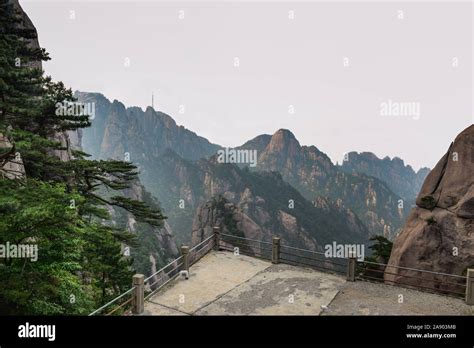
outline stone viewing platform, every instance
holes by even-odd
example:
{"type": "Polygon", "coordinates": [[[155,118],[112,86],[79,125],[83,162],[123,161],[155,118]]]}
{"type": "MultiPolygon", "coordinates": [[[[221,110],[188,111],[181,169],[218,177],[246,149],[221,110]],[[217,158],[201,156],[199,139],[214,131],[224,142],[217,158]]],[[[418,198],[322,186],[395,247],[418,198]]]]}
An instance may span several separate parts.
{"type": "MultiPolygon", "coordinates": [[[[133,276],[133,286],[116,298],[90,314],[121,315],[473,315],[474,301],[474,269],[468,269],[466,276],[447,274],[411,268],[399,268],[417,274],[427,274],[437,278],[438,288],[430,287],[425,284],[409,285],[384,279],[384,274],[389,273],[393,266],[365,260],[358,260],[353,252],[347,257],[331,258],[321,251],[303,249],[283,244],[279,237],[273,237],[272,242],[255,240],[219,232],[221,228],[215,227],[212,233],[191,248],[181,246],[181,256],[146,278],[141,273],[133,276]]],[[[422,279],[409,274],[404,277],[422,279]]]]}
{"type": "Polygon", "coordinates": [[[189,279],[179,277],[173,280],[145,302],[143,315],[461,315],[472,314],[472,307],[467,305],[460,299],[409,289],[371,282],[348,282],[344,277],[303,267],[284,264],[275,264],[252,257],[225,251],[211,251],[189,269],[189,279]],[[403,295],[403,303],[399,303],[399,295],[403,295]]]}

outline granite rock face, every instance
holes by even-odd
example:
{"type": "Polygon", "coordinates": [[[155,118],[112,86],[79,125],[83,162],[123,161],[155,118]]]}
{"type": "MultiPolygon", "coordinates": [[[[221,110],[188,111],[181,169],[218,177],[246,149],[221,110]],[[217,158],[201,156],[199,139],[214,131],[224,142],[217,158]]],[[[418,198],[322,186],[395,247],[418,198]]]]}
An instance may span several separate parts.
{"type": "MultiPolygon", "coordinates": [[[[31,20],[28,16],[23,10],[18,0],[11,0],[15,11],[19,20],[18,24],[17,24],[19,28],[24,28],[29,30],[33,30],[37,35],[36,29],[31,20]]],[[[27,63],[26,67],[42,69],[42,61],[32,61],[27,63]]],[[[32,49],[39,49],[40,47],[39,42],[37,38],[33,39],[30,39],[28,43],[32,49]]]]}
{"type": "MultiPolygon", "coordinates": [[[[472,125],[458,135],[445,154],[427,177],[417,198],[417,206],[413,209],[405,226],[395,241],[389,262],[390,266],[406,267],[459,275],[463,275],[467,268],[474,268],[474,125],[472,125]]],[[[430,274],[410,271],[396,268],[389,268],[385,275],[385,281],[394,281],[406,284],[418,284],[439,289],[462,292],[462,287],[443,285],[433,280],[443,280],[441,276],[430,274]],[[403,275],[410,276],[422,277],[422,280],[403,277],[403,275]]]]}

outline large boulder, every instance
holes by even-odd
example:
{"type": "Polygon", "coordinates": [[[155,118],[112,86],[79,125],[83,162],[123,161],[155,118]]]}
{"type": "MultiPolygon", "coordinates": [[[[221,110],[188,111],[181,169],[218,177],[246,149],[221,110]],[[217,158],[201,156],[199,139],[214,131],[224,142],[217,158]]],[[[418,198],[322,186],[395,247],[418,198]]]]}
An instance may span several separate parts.
{"type": "Polygon", "coordinates": [[[391,283],[395,282],[410,285],[424,286],[441,290],[445,290],[462,294],[464,287],[446,283],[462,284],[464,280],[428,273],[407,270],[393,267],[405,267],[464,276],[467,268],[474,268],[474,124],[458,135],[445,154],[426,178],[417,199],[417,205],[412,211],[405,226],[395,240],[387,269],[385,273],[385,281],[391,283]]]}

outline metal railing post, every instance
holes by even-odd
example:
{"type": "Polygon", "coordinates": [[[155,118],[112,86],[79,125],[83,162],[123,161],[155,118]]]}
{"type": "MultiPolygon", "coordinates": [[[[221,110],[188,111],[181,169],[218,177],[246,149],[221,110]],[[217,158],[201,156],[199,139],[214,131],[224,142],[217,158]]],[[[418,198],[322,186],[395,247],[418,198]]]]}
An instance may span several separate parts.
{"type": "Polygon", "coordinates": [[[183,261],[182,270],[187,271],[189,274],[189,246],[181,246],[181,252],[183,259],[183,261]]]}
{"type": "Polygon", "coordinates": [[[142,314],[144,310],[144,275],[142,274],[135,274],[132,279],[133,285],[135,288],[133,293],[132,302],[132,313],[135,314],[142,314]]]}
{"type": "Polygon", "coordinates": [[[351,252],[348,259],[347,270],[347,276],[346,280],[354,282],[355,281],[355,277],[356,271],[357,260],[354,253],[352,252],[351,252]]]}
{"type": "Polygon", "coordinates": [[[466,284],[466,296],[465,300],[467,305],[474,305],[474,269],[468,269],[467,271],[466,284]]]}
{"type": "Polygon", "coordinates": [[[215,226],[213,227],[214,239],[214,249],[215,251],[219,251],[220,241],[220,228],[219,226],[215,226]]]}
{"type": "Polygon", "coordinates": [[[273,237],[272,240],[272,263],[274,264],[278,264],[280,260],[280,238],[278,237],[273,237]]]}

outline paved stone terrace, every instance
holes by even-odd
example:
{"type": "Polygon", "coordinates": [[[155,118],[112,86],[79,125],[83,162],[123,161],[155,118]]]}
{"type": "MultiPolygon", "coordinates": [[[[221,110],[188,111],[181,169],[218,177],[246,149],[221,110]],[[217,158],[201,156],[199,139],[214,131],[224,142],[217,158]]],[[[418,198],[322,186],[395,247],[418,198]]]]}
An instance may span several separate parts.
{"type": "Polygon", "coordinates": [[[465,304],[463,300],[382,284],[366,282],[346,282],[345,277],[321,272],[312,269],[281,264],[274,265],[269,262],[255,258],[223,251],[212,251],[191,267],[189,279],[179,278],[173,281],[146,302],[144,315],[460,315],[473,314],[473,308],[465,304]],[[403,295],[404,302],[399,304],[399,294],[403,295]]]}

